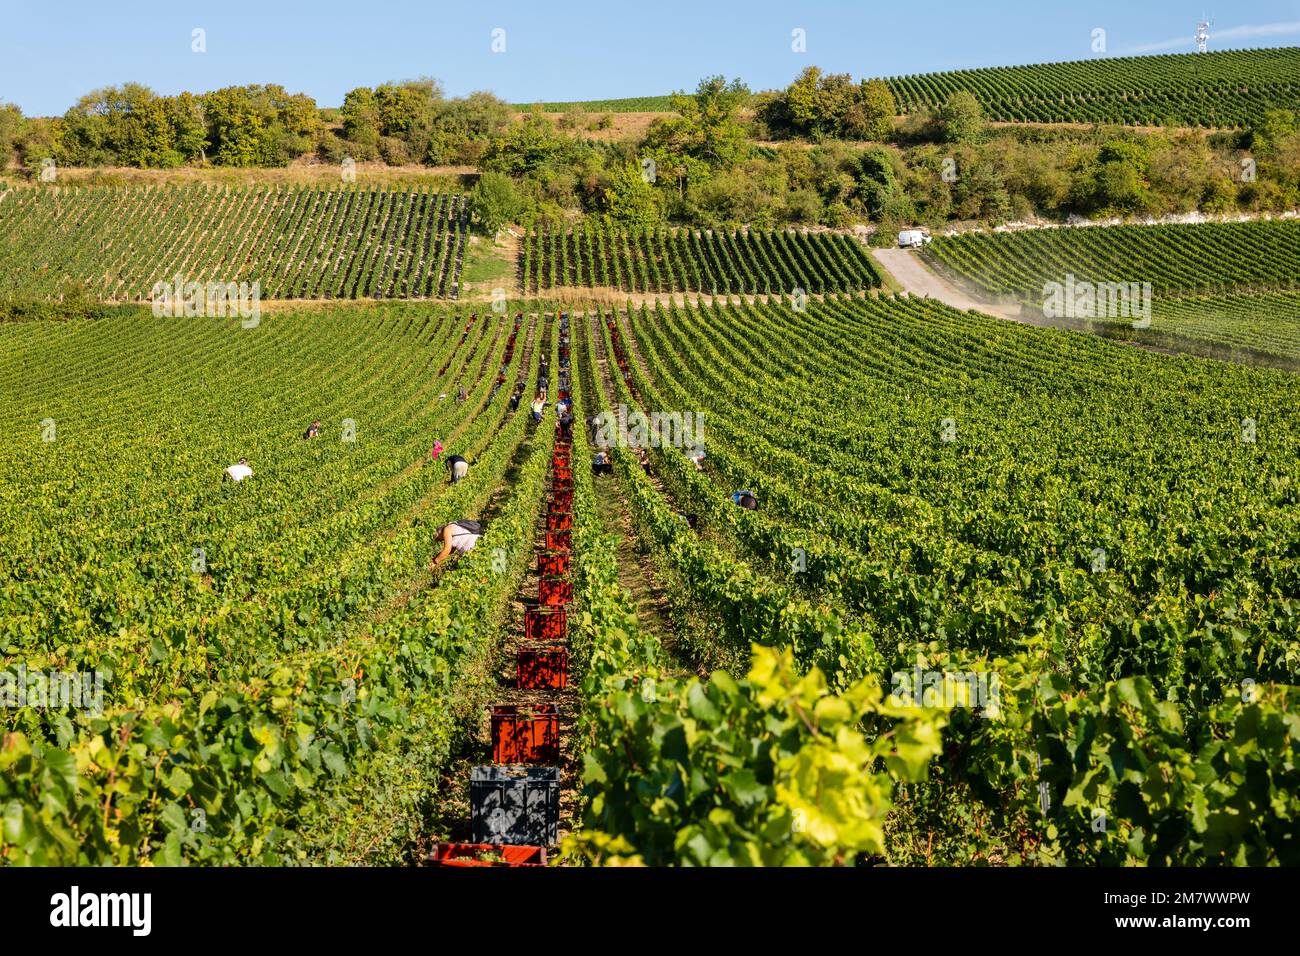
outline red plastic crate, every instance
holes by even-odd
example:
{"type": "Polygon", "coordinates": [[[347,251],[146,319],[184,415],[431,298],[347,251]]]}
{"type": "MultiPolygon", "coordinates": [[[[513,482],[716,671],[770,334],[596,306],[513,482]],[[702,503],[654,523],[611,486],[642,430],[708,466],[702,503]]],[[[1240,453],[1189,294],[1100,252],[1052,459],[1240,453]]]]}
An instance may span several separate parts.
{"type": "Polygon", "coordinates": [[[522,647],[517,652],[517,687],[524,689],[563,689],[567,686],[568,668],[568,650],[563,647],[522,647]]]}
{"type": "Polygon", "coordinates": [[[564,532],[547,532],[545,536],[545,550],[557,552],[571,552],[572,548],[572,531],[566,531],[564,532]]]}
{"type": "Polygon", "coordinates": [[[552,490],[557,492],[560,491],[572,491],[573,487],[573,477],[564,478],[554,477],[552,484],[552,490]]]}
{"type": "Polygon", "coordinates": [[[553,511],[548,513],[546,530],[549,532],[557,532],[568,531],[572,529],[572,514],[568,512],[562,512],[558,513],[553,511]]]}
{"type": "Polygon", "coordinates": [[[572,509],[573,493],[571,489],[563,492],[555,492],[551,495],[550,506],[550,511],[568,511],[572,509]]]}
{"type": "Polygon", "coordinates": [[[525,611],[524,626],[525,639],[531,642],[555,643],[565,641],[567,634],[567,609],[561,608],[527,607],[525,611]]]}
{"type": "Polygon", "coordinates": [[[565,577],[569,575],[571,570],[571,552],[544,553],[544,552],[538,555],[538,571],[541,576],[560,577],[565,577]]]}
{"type": "Polygon", "coordinates": [[[567,481],[571,482],[573,479],[572,469],[570,465],[557,465],[554,469],[554,476],[556,481],[567,481]]]}
{"type": "Polygon", "coordinates": [[[561,578],[542,578],[539,583],[539,602],[542,606],[555,607],[566,605],[572,600],[572,582],[561,578]]]}
{"type": "Polygon", "coordinates": [[[493,747],[493,761],[498,764],[517,764],[544,765],[557,763],[559,756],[558,710],[554,704],[544,704],[531,707],[516,705],[493,705],[491,713],[491,736],[493,747]]]}
{"type": "Polygon", "coordinates": [[[534,846],[494,844],[448,843],[434,845],[426,862],[432,866],[465,867],[503,866],[515,867],[546,866],[548,862],[546,848],[534,846]]]}

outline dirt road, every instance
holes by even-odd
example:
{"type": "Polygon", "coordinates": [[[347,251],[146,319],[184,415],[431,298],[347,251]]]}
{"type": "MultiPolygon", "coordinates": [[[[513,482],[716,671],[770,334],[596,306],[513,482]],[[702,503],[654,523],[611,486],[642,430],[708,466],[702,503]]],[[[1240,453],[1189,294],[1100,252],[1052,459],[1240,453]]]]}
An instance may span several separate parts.
{"type": "Polygon", "coordinates": [[[1029,322],[1030,318],[1022,314],[1022,308],[1017,304],[1006,304],[976,299],[938,275],[912,250],[896,248],[872,250],[873,255],[909,295],[931,298],[962,310],[977,310],[988,314],[1018,322],[1029,322]]]}

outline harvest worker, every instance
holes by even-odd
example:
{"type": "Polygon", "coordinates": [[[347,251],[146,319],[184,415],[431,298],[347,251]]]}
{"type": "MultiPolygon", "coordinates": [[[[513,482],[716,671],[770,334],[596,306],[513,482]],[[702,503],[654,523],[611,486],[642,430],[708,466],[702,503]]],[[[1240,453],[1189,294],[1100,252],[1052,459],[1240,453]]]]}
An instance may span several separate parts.
{"type": "Polygon", "coordinates": [[[752,491],[746,490],[733,492],[732,499],[733,502],[743,508],[753,511],[758,509],[758,502],[756,497],[752,491]]]}
{"type": "Polygon", "coordinates": [[[223,480],[229,480],[237,483],[253,475],[253,471],[249,466],[246,458],[241,457],[237,464],[229,466],[224,472],[223,476],[223,480]]]}
{"type": "Polygon", "coordinates": [[[540,393],[531,404],[531,409],[534,422],[540,423],[542,421],[545,407],[545,399],[540,393]]]}
{"type": "Polygon", "coordinates": [[[468,399],[468,393],[466,387],[462,384],[459,388],[456,401],[459,403],[465,403],[468,399]]]}
{"type": "Polygon", "coordinates": [[[430,461],[436,461],[442,452],[443,450],[443,446],[440,440],[436,439],[430,451],[430,461]]]}
{"type": "Polygon", "coordinates": [[[697,471],[704,471],[702,463],[706,456],[702,448],[696,447],[687,451],[687,456],[693,463],[697,471]]]}
{"type": "Polygon", "coordinates": [[[314,420],[304,434],[303,438],[305,441],[319,436],[321,429],[321,424],[320,420],[314,420]]]}
{"type": "Polygon", "coordinates": [[[451,473],[451,483],[456,483],[466,477],[469,465],[466,459],[458,455],[451,455],[445,461],[446,465],[451,473]]]}
{"type": "Polygon", "coordinates": [[[597,451],[593,458],[593,463],[592,467],[593,475],[612,475],[613,471],[612,462],[608,453],[603,447],[597,451]]]}
{"type": "Polygon", "coordinates": [[[568,410],[568,406],[564,406],[564,412],[559,416],[558,420],[559,432],[562,439],[572,440],[572,427],[575,419],[571,412],[568,410]]]}
{"type": "Polygon", "coordinates": [[[439,530],[438,534],[442,542],[442,549],[434,559],[431,569],[441,564],[454,554],[459,555],[466,553],[473,549],[483,532],[483,527],[479,522],[467,519],[463,519],[446,525],[439,530]]]}

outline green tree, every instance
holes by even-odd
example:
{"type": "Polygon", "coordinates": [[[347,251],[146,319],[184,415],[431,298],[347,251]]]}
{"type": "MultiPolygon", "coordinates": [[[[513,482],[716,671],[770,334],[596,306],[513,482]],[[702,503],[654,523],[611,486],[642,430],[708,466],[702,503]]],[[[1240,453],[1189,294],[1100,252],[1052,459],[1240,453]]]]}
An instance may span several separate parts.
{"type": "Polygon", "coordinates": [[[1267,110],[1251,132],[1251,148],[1265,154],[1272,152],[1277,146],[1290,137],[1296,135],[1300,130],[1297,113],[1289,110],[1267,110]]]}
{"type": "Polygon", "coordinates": [[[183,92],[179,95],[167,99],[167,109],[172,132],[173,146],[186,162],[206,159],[207,139],[207,127],[201,99],[188,92],[183,92]]]}
{"type": "Polygon", "coordinates": [[[815,66],[809,66],[803,70],[793,83],[787,89],[784,97],[787,114],[792,125],[800,132],[805,132],[815,127],[819,118],[818,91],[822,74],[821,70],[815,66]]]}
{"type": "Polygon", "coordinates": [[[487,233],[492,234],[508,223],[516,221],[524,210],[524,203],[510,177],[503,174],[489,171],[481,174],[471,192],[469,199],[471,212],[475,220],[487,233]]]}
{"type": "Polygon", "coordinates": [[[21,111],[16,105],[0,103],[0,169],[7,167],[10,163],[23,126],[23,119],[21,111]]]}
{"type": "Polygon", "coordinates": [[[952,94],[940,108],[937,115],[940,137],[946,143],[978,143],[985,137],[986,125],[982,108],[975,96],[967,91],[962,90],[952,94]]]}
{"type": "Polygon", "coordinates": [[[372,151],[377,147],[381,133],[380,108],[374,91],[370,88],[360,87],[347,92],[341,111],[345,138],[350,142],[372,151]]]}
{"type": "Polygon", "coordinates": [[[634,163],[624,163],[614,168],[610,175],[609,183],[603,191],[604,208],[611,218],[623,224],[639,226],[655,225],[662,221],[663,215],[658,193],[643,174],[643,167],[634,163]]]}
{"type": "Polygon", "coordinates": [[[893,163],[888,153],[882,148],[872,148],[863,153],[858,159],[855,175],[858,186],[858,196],[864,208],[873,220],[880,221],[898,190],[897,178],[893,163]]]}
{"type": "Polygon", "coordinates": [[[208,139],[216,164],[227,166],[281,166],[310,150],[322,123],[314,100],[304,94],[290,94],[279,85],[226,87],[203,96],[203,108],[208,127],[208,139]]]}
{"type": "Polygon", "coordinates": [[[848,138],[871,140],[885,140],[891,135],[897,110],[895,98],[887,83],[882,80],[862,81],[858,90],[857,100],[847,113],[843,122],[843,132],[848,138]]]}
{"type": "Polygon", "coordinates": [[[117,92],[113,87],[92,91],[81,97],[61,118],[57,157],[60,163],[73,166],[91,166],[110,165],[117,161],[115,147],[119,137],[116,127],[118,118],[113,105],[117,98],[117,92]]]}
{"type": "Polygon", "coordinates": [[[504,135],[493,142],[484,157],[484,165],[489,169],[518,177],[546,168],[561,165],[566,156],[570,156],[574,148],[573,142],[559,133],[552,122],[539,115],[530,115],[509,128],[504,135]]]}
{"type": "Polygon", "coordinates": [[[714,167],[731,168],[748,156],[750,145],[745,128],[739,117],[739,111],[749,101],[750,91],[738,79],[728,83],[721,75],[702,79],[693,95],[674,94],[671,103],[676,116],[655,121],[642,144],[646,150],[660,153],[664,158],[683,157],[714,167]]]}

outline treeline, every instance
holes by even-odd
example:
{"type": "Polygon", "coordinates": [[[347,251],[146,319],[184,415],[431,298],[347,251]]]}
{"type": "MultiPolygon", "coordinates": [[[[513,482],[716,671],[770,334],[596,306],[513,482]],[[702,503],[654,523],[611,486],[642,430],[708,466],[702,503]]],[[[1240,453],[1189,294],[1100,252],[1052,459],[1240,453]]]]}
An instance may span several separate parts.
{"type": "Polygon", "coordinates": [[[972,220],[996,223],[1014,219],[1282,211],[1300,208],[1300,123],[1294,111],[1271,111],[1253,130],[1212,132],[1172,129],[1151,132],[1121,127],[994,127],[973,95],[959,90],[936,110],[921,110],[897,120],[871,83],[856,83],[809,69],[784,93],[759,95],[755,116],[748,115],[756,100],[739,82],[708,77],[693,94],[673,96],[674,113],[655,122],[642,138],[610,145],[594,154],[535,117],[515,141],[507,136],[485,159],[513,177],[523,194],[517,206],[533,210],[545,226],[575,210],[605,214],[626,225],[651,226],[664,222],[702,227],[878,224],[886,237],[898,226],[972,220]],[[849,142],[848,133],[868,133],[874,142],[849,142]],[[778,134],[792,141],[770,143],[778,134]]]}
{"type": "Polygon", "coordinates": [[[864,80],[855,84],[849,74],[823,74],[818,67],[810,66],[783,92],[760,94],[754,105],[759,120],[769,137],[805,136],[817,140],[832,138],[863,140],[884,140],[892,134],[897,107],[892,91],[883,80],[864,80]]]}
{"type": "Polygon", "coordinates": [[[0,156],[17,150],[21,164],[34,169],[49,157],[60,165],[94,167],[115,165],[145,168],[172,168],[188,164],[206,164],[236,167],[281,166],[311,150],[324,123],[313,99],[305,94],[291,94],[279,85],[230,87],[202,94],[182,93],[175,96],[159,96],[145,86],[130,83],[94,91],[84,96],[61,117],[53,119],[24,119],[15,107],[6,107],[8,136],[0,132],[0,156]]]}
{"type": "Polygon", "coordinates": [[[281,166],[301,158],[336,164],[346,160],[476,167],[481,173],[470,206],[484,229],[511,223],[561,226],[593,213],[630,226],[760,227],[877,224],[885,237],[897,226],[971,220],[995,223],[1013,219],[1283,211],[1300,208],[1300,123],[1294,110],[1270,110],[1250,129],[1221,131],[1055,126],[996,126],[972,93],[958,89],[935,108],[920,108],[899,119],[888,85],[813,69],[804,70],[787,89],[754,95],[739,81],[713,76],[670,98],[670,109],[643,132],[614,139],[585,137],[580,114],[566,113],[558,123],[533,109],[520,118],[512,107],[486,92],[448,99],[436,81],[425,79],[353,89],[338,109],[319,109],[310,97],[275,86],[247,86],[164,98],[133,84],[91,93],[57,120],[26,119],[13,107],[0,108],[0,156],[14,154],[33,172],[45,157],[73,166],[281,166]]]}
{"type": "Polygon", "coordinates": [[[464,99],[446,99],[436,81],[425,79],[352,90],[341,109],[320,109],[311,96],[276,85],[235,86],[199,94],[157,95],[147,87],[133,83],[92,91],[59,118],[25,118],[16,106],[0,105],[0,166],[15,159],[33,172],[48,158],[63,166],[165,168],[193,165],[228,167],[281,167],[300,157],[314,156],[325,162],[383,160],[391,165],[477,163],[492,136],[501,132],[512,120],[512,108],[488,93],[476,93],[464,99]]]}

